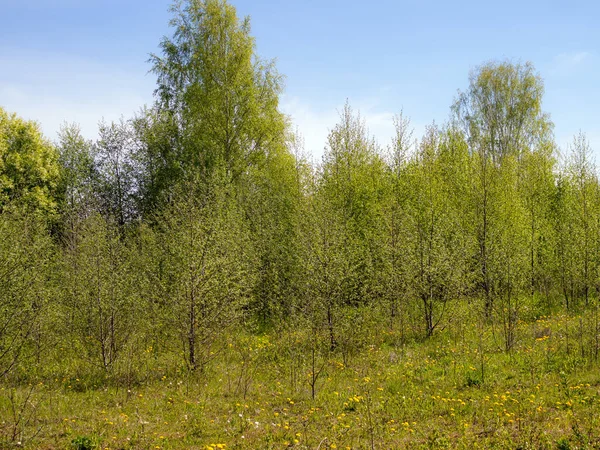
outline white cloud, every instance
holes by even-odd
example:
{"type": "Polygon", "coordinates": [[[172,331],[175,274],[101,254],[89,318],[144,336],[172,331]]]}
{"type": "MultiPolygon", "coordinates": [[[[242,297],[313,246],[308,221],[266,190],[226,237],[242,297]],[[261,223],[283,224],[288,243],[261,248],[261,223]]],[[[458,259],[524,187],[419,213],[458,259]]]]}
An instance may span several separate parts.
{"type": "MultiPolygon", "coordinates": [[[[293,126],[297,128],[304,140],[306,152],[313,156],[315,163],[320,161],[325,149],[329,132],[339,121],[339,114],[343,107],[343,103],[335,106],[330,105],[317,107],[296,97],[283,97],[281,107],[283,112],[291,117],[293,126]]],[[[389,144],[394,133],[393,117],[394,113],[380,110],[375,101],[353,103],[349,102],[355,113],[359,113],[365,123],[369,133],[376,139],[380,146],[384,147],[389,144]]]]}
{"type": "Polygon", "coordinates": [[[336,123],[338,115],[335,109],[321,109],[315,108],[296,97],[291,98],[284,95],[281,104],[281,110],[291,118],[293,127],[297,128],[304,141],[305,152],[314,157],[315,161],[319,161],[323,153],[329,131],[336,123]]]}
{"type": "Polygon", "coordinates": [[[61,126],[66,122],[75,122],[79,124],[83,135],[87,138],[96,138],[99,122],[102,118],[108,121],[118,120],[122,115],[126,118],[131,117],[143,104],[145,99],[141,96],[121,94],[113,97],[109,95],[103,99],[99,95],[94,95],[89,98],[74,98],[67,96],[60,96],[50,93],[43,93],[37,90],[33,91],[27,94],[17,88],[9,86],[0,90],[1,105],[10,112],[16,112],[19,116],[29,120],[36,120],[41,126],[42,130],[47,137],[54,140],[61,126]]]}
{"type": "MultiPolygon", "coordinates": [[[[92,139],[97,136],[97,124],[102,119],[108,121],[117,120],[122,116],[129,118],[144,105],[153,102],[152,94],[155,84],[154,76],[146,74],[146,67],[128,67],[124,65],[106,65],[94,60],[60,53],[48,54],[37,52],[23,52],[0,48],[0,66],[4,68],[0,73],[0,106],[27,119],[38,121],[47,137],[55,140],[62,123],[75,122],[79,124],[85,137],[92,139]]],[[[304,139],[306,152],[313,156],[314,162],[319,162],[324,152],[329,132],[339,121],[339,114],[345,104],[342,99],[339,104],[321,105],[314,99],[305,99],[284,95],[281,104],[282,111],[289,115],[304,139]]],[[[394,133],[393,119],[394,113],[382,106],[385,93],[377,91],[377,95],[356,100],[349,99],[354,112],[359,112],[371,135],[375,137],[382,148],[389,144],[394,133]]],[[[420,137],[425,127],[413,123],[416,137],[420,137]]]]}
{"type": "Polygon", "coordinates": [[[590,59],[592,55],[590,52],[584,51],[573,51],[575,52],[562,53],[554,57],[552,72],[556,74],[561,74],[563,75],[571,73],[574,69],[582,65],[586,61],[590,59]]]}
{"type": "Polygon", "coordinates": [[[589,131],[577,129],[564,129],[559,133],[557,133],[555,139],[559,149],[559,158],[562,163],[568,157],[575,138],[582,131],[589,145],[597,166],[600,170],[600,131],[595,130],[589,131]]]}
{"type": "Polygon", "coordinates": [[[87,60],[65,54],[22,54],[17,56],[4,51],[0,56],[0,66],[4,67],[0,77],[0,106],[25,118],[39,122],[45,135],[54,140],[63,122],[78,122],[85,137],[96,138],[98,122],[103,118],[108,121],[116,120],[122,116],[129,118],[145,104],[151,102],[154,80],[144,74],[143,69],[138,71],[134,68],[104,65],[92,60],[87,60]]]}

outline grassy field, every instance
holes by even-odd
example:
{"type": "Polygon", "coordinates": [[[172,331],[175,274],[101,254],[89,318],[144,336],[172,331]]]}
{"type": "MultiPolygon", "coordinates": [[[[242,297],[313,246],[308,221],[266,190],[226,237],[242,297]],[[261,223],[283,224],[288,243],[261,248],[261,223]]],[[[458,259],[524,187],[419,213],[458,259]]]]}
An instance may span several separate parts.
{"type": "Polygon", "coordinates": [[[203,373],[192,373],[172,362],[157,359],[151,345],[144,350],[146,358],[125,360],[120,372],[108,375],[74,366],[57,378],[58,369],[46,367],[35,381],[21,372],[21,380],[3,384],[0,393],[0,448],[63,449],[224,449],[340,449],[455,448],[557,449],[600,448],[600,373],[595,356],[596,340],[591,328],[592,314],[540,316],[519,322],[517,346],[510,354],[501,349],[501,328],[490,325],[474,326],[474,313],[467,307],[449,317],[446,326],[429,339],[402,342],[399,331],[374,319],[352,328],[352,351],[342,351],[343,344],[335,351],[315,345],[310,328],[296,327],[260,333],[228,332],[203,373]]]}

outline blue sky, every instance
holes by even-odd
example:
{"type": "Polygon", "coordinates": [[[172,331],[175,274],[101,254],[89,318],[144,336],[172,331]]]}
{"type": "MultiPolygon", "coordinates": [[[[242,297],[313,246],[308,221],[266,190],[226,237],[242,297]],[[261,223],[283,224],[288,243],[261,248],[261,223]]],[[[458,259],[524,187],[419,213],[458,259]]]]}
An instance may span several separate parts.
{"type": "MultiPolygon", "coordinates": [[[[600,43],[599,2],[510,1],[404,1],[306,0],[302,1],[232,0],[240,15],[250,15],[259,56],[277,59],[277,67],[287,80],[281,108],[291,116],[305,138],[306,149],[318,157],[346,99],[361,113],[371,131],[384,146],[392,133],[392,116],[402,110],[410,117],[418,136],[430,122],[444,123],[457,90],[467,88],[469,70],[488,60],[508,58],[517,61],[532,61],[544,80],[546,89],[544,108],[554,120],[556,139],[563,148],[580,129],[586,133],[596,153],[600,155],[600,43]]],[[[41,123],[44,132],[52,139],[63,121],[78,122],[88,137],[95,137],[97,121],[129,117],[144,104],[151,103],[155,79],[148,71],[148,53],[155,52],[162,36],[169,33],[168,0],[0,0],[0,106],[41,123]]]]}

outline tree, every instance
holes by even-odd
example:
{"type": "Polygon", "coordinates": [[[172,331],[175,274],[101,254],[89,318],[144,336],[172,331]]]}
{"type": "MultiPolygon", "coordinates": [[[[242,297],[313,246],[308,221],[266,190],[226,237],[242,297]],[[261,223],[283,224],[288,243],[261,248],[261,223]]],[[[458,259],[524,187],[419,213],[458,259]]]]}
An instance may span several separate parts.
{"type": "Polygon", "coordinates": [[[51,295],[51,284],[49,280],[52,268],[54,249],[46,229],[46,224],[35,214],[16,211],[3,211],[0,215],[0,281],[0,378],[8,374],[20,363],[26,363],[29,372],[36,364],[28,358],[34,355],[39,357],[44,339],[40,331],[44,324],[51,295]]]}
{"type": "Polygon", "coordinates": [[[383,200],[386,194],[385,181],[386,167],[375,142],[369,135],[360,114],[355,116],[347,103],[340,116],[340,122],[333,128],[328,137],[328,148],[324,157],[318,192],[337,216],[344,230],[345,252],[350,265],[344,281],[343,303],[347,305],[367,305],[380,293],[380,287],[375,282],[375,274],[382,266],[383,243],[379,231],[382,227],[383,213],[383,200]]]}
{"type": "MultiPolygon", "coordinates": [[[[336,349],[338,340],[336,315],[343,304],[345,279],[351,269],[351,264],[345,253],[346,241],[344,235],[345,230],[340,217],[327,198],[317,191],[318,187],[316,184],[308,200],[308,207],[302,225],[305,274],[303,312],[309,320],[315,337],[325,328],[330,352],[336,349]]],[[[313,356],[317,342],[313,342],[313,356]]]]}
{"type": "Polygon", "coordinates": [[[60,174],[56,149],[43,137],[37,123],[24,120],[0,108],[0,211],[5,210],[11,205],[17,208],[34,210],[50,216],[55,213],[57,209],[56,191],[59,181],[60,174]]]}
{"type": "Polygon", "coordinates": [[[507,155],[497,173],[497,189],[494,199],[494,217],[490,231],[490,242],[494,245],[493,250],[489,254],[488,266],[491,284],[491,291],[494,301],[492,313],[496,315],[502,325],[504,341],[504,349],[508,352],[512,350],[517,340],[517,326],[522,306],[523,295],[526,291],[531,279],[530,264],[530,244],[527,240],[530,236],[530,225],[527,220],[527,211],[526,206],[522,201],[519,190],[519,167],[517,155],[507,155]]]}
{"type": "Polygon", "coordinates": [[[441,132],[432,125],[428,130],[417,152],[407,168],[407,184],[411,187],[407,204],[408,216],[406,223],[405,250],[408,256],[405,260],[408,289],[418,301],[424,325],[425,336],[430,337],[443,319],[448,301],[463,295],[470,286],[469,281],[470,238],[460,206],[464,204],[465,184],[461,182],[468,171],[468,160],[466,156],[466,147],[451,131],[441,132]]]}
{"type": "Polygon", "coordinates": [[[158,77],[156,109],[138,124],[143,132],[141,159],[148,174],[141,185],[149,199],[150,208],[160,208],[173,199],[178,184],[194,183],[195,195],[209,199],[221,187],[231,185],[233,194],[242,207],[243,215],[260,262],[254,291],[256,302],[252,305],[265,321],[274,314],[289,310],[299,263],[295,246],[297,202],[299,197],[294,187],[295,162],[288,149],[287,119],[279,110],[279,98],[282,88],[282,79],[272,62],[264,61],[257,57],[255,41],[250,32],[249,18],[238,19],[235,8],[221,0],[190,0],[177,2],[172,6],[174,34],[161,40],[161,55],[151,55],[152,70],[158,77]]]}
{"type": "MultiPolygon", "coordinates": [[[[260,163],[273,142],[284,143],[286,119],[278,110],[279,94],[281,90],[281,79],[271,62],[265,62],[255,57],[255,40],[251,37],[249,18],[239,21],[234,7],[222,0],[190,0],[176,2],[171,9],[174,15],[171,23],[175,34],[170,38],[164,37],[161,43],[162,56],[152,55],[150,61],[158,78],[157,107],[167,118],[167,123],[176,124],[177,132],[170,154],[165,158],[166,164],[159,163],[154,166],[159,171],[165,170],[179,178],[194,177],[205,184],[216,172],[228,182],[236,183],[245,173],[247,168],[260,163]]],[[[161,173],[155,173],[155,178],[162,178],[161,173]]]]}
{"type": "Polygon", "coordinates": [[[193,195],[195,187],[190,184],[158,219],[163,245],[159,269],[164,285],[164,313],[172,331],[181,340],[187,365],[192,370],[203,369],[216,353],[224,329],[238,323],[244,308],[248,303],[254,280],[253,249],[241,221],[240,212],[230,193],[225,188],[216,190],[209,198],[193,195]]]}
{"type": "Polygon", "coordinates": [[[528,235],[530,292],[533,299],[536,291],[544,294],[548,304],[552,285],[552,272],[555,265],[554,261],[551,210],[552,199],[555,194],[555,169],[554,146],[549,142],[525,153],[521,159],[519,181],[522,201],[526,211],[526,218],[529,230],[528,235]]]}
{"type": "Polygon", "coordinates": [[[380,284],[384,287],[381,298],[389,313],[390,329],[394,329],[397,317],[400,321],[400,329],[402,344],[405,340],[405,324],[408,311],[408,280],[406,259],[405,242],[409,217],[408,203],[411,189],[408,173],[410,154],[414,143],[412,141],[413,132],[410,128],[410,120],[401,114],[394,119],[395,132],[391,146],[388,150],[388,176],[387,197],[383,202],[383,226],[381,232],[383,240],[383,267],[379,272],[380,284]]]}
{"type": "Polygon", "coordinates": [[[183,178],[183,167],[186,162],[186,158],[181,147],[178,143],[180,130],[174,117],[167,112],[162,112],[155,108],[146,108],[141,111],[131,122],[136,143],[135,152],[132,156],[137,167],[135,182],[138,190],[138,207],[142,218],[149,222],[153,219],[153,214],[159,212],[163,206],[170,204],[173,199],[177,181],[183,178]]]}
{"type": "Polygon", "coordinates": [[[254,289],[255,309],[264,324],[269,319],[280,319],[292,313],[292,308],[298,296],[298,285],[301,272],[299,225],[303,192],[301,186],[303,181],[299,179],[298,166],[303,161],[298,161],[285,146],[269,152],[260,168],[253,168],[248,171],[240,196],[244,207],[246,223],[250,231],[258,261],[256,284],[254,289]]]}
{"type": "Polygon", "coordinates": [[[553,232],[553,239],[555,256],[554,277],[558,280],[566,311],[568,311],[572,308],[575,298],[575,257],[576,235],[574,231],[575,224],[573,219],[575,215],[574,208],[574,191],[569,179],[562,171],[558,175],[556,182],[556,188],[555,193],[551,201],[551,208],[553,232]]]}
{"type": "Polygon", "coordinates": [[[136,200],[136,182],[134,158],[136,144],[130,123],[122,119],[117,123],[113,122],[109,124],[103,122],[99,123],[99,139],[95,144],[94,152],[96,160],[97,175],[95,188],[98,198],[99,207],[104,216],[112,220],[122,228],[138,215],[136,200]]]}
{"type": "Polygon", "coordinates": [[[513,64],[509,62],[490,62],[479,67],[471,73],[467,92],[461,92],[453,106],[454,118],[457,125],[461,127],[466,135],[475,166],[474,203],[478,223],[477,236],[479,247],[479,283],[484,294],[486,315],[490,315],[493,304],[492,285],[495,281],[490,278],[489,263],[491,249],[495,246],[489,239],[495,232],[492,228],[498,206],[498,197],[502,188],[498,183],[499,171],[505,158],[513,156],[518,162],[524,153],[551,140],[552,124],[547,115],[542,112],[542,98],[544,90],[541,78],[536,74],[532,64],[513,64]]]}
{"type": "Polygon", "coordinates": [[[598,182],[595,165],[591,156],[591,149],[584,135],[580,133],[575,137],[571,146],[571,153],[567,168],[567,177],[572,187],[573,199],[572,209],[573,215],[571,219],[573,224],[572,231],[574,235],[575,289],[574,293],[577,298],[584,300],[585,306],[589,306],[590,295],[593,287],[597,285],[599,265],[596,255],[599,243],[598,239],[600,231],[597,217],[600,212],[600,202],[598,182]]]}
{"type": "Polygon", "coordinates": [[[71,331],[70,335],[85,355],[89,363],[106,371],[112,371],[115,364],[121,357],[131,338],[137,329],[136,325],[142,306],[130,267],[136,255],[129,252],[116,223],[108,220],[96,212],[78,223],[77,231],[72,235],[70,244],[64,251],[62,278],[63,305],[66,312],[66,329],[71,331]]]}
{"type": "Polygon", "coordinates": [[[59,133],[59,141],[57,145],[59,156],[58,160],[61,170],[60,184],[58,190],[60,194],[60,211],[62,218],[62,231],[65,236],[76,232],[77,224],[91,213],[94,207],[94,197],[95,165],[92,141],[84,139],[77,124],[64,124],[59,133]]]}
{"type": "Polygon", "coordinates": [[[506,62],[489,62],[472,71],[469,78],[469,86],[466,92],[460,92],[453,108],[455,115],[467,134],[472,151],[480,153],[491,159],[493,164],[499,164],[505,156],[511,154],[520,156],[522,152],[549,138],[553,126],[548,117],[542,110],[542,99],[544,91],[543,82],[531,63],[515,64],[506,62]]]}

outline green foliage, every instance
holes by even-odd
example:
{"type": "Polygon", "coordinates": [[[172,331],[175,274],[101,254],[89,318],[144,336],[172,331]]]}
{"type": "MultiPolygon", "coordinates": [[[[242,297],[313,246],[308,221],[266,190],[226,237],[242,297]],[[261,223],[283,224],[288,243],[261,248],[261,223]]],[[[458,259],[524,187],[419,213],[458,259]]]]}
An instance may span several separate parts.
{"type": "Polygon", "coordinates": [[[64,126],[56,149],[43,139],[37,125],[0,110],[0,417],[13,417],[0,422],[0,445],[23,445],[22,435],[41,446],[144,448],[363,448],[477,448],[567,448],[598,443],[597,394],[592,380],[600,349],[600,185],[585,135],[575,137],[568,160],[559,162],[550,119],[542,110],[543,82],[530,63],[490,62],[476,68],[455,102],[450,124],[429,127],[419,141],[414,140],[409,121],[402,113],[395,118],[396,133],[386,152],[370,135],[363,120],[347,103],[329,134],[322,163],[313,165],[303,153],[301,136],[290,132],[289,120],[278,108],[283,83],[273,64],[258,58],[248,19],[238,19],[235,8],[223,0],[182,0],[173,4],[172,37],[165,37],[150,61],[157,80],[156,103],[130,120],[99,124],[99,139],[87,142],[76,125],[64,126]]]}
{"type": "Polygon", "coordinates": [[[407,272],[407,289],[411,296],[417,300],[421,314],[425,319],[425,335],[430,337],[443,318],[446,303],[453,298],[464,295],[470,286],[469,260],[473,250],[473,241],[467,232],[459,201],[461,194],[454,182],[466,168],[462,163],[459,153],[462,149],[454,147],[451,134],[445,134],[431,127],[414,157],[408,164],[406,175],[408,184],[411,188],[406,205],[407,213],[404,232],[405,246],[403,263],[407,272]]]}
{"type": "Polygon", "coordinates": [[[146,108],[132,120],[133,130],[138,146],[133,155],[137,167],[136,180],[139,192],[138,200],[139,212],[147,221],[151,221],[154,214],[170,201],[173,195],[176,181],[182,179],[185,162],[182,148],[177,144],[179,133],[177,122],[173,116],[166,112],[161,112],[154,108],[150,109],[146,108]]]}
{"type": "Polygon", "coordinates": [[[95,205],[94,197],[95,167],[94,155],[92,142],[84,139],[79,128],[76,124],[64,124],[59,133],[59,141],[57,145],[59,156],[58,161],[61,168],[61,177],[58,189],[60,201],[59,206],[59,211],[61,215],[60,230],[63,236],[68,239],[70,234],[75,233],[78,223],[92,211],[95,205]]]}
{"type": "Polygon", "coordinates": [[[51,215],[57,211],[56,191],[60,175],[57,150],[42,136],[37,123],[24,120],[0,108],[0,211],[7,209],[12,206],[19,209],[27,209],[40,212],[45,215],[51,215]]]}
{"type": "Polygon", "coordinates": [[[247,183],[242,190],[240,195],[246,220],[257,257],[257,276],[253,295],[256,300],[251,307],[265,324],[270,320],[278,320],[290,314],[298,299],[300,279],[302,272],[302,262],[300,258],[300,216],[304,201],[298,164],[286,147],[277,147],[268,153],[262,166],[249,171],[247,183]]]}
{"type": "MultiPolygon", "coordinates": [[[[285,118],[277,109],[282,82],[272,63],[259,60],[255,54],[255,41],[250,35],[249,19],[238,20],[235,8],[222,0],[192,0],[176,2],[172,7],[173,17],[171,22],[174,32],[171,38],[164,37],[161,43],[162,56],[153,55],[150,60],[158,80],[157,94],[159,111],[165,112],[168,124],[172,116],[178,125],[171,151],[175,156],[168,155],[166,165],[158,165],[157,170],[165,170],[188,179],[191,175],[197,180],[209,180],[216,172],[230,182],[238,182],[247,168],[262,162],[273,143],[284,142],[285,118]]],[[[163,178],[159,172],[152,177],[163,178]]]]}
{"type": "Polygon", "coordinates": [[[221,0],[192,0],[175,3],[172,8],[173,35],[161,41],[161,55],[152,55],[153,70],[158,79],[156,108],[134,122],[142,144],[137,156],[145,170],[140,185],[146,210],[157,212],[176,195],[179,184],[194,183],[202,195],[211,195],[211,184],[233,185],[232,193],[240,203],[259,259],[256,282],[253,289],[257,301],[251,305],[266,323],[271,317],[289,312],[292,301],[297,292],[298,266],[296,243],[298,205],[301,198],[297,186],[295,161],[288,149],[287,119],[279,110],[279,96],[282,90],[282,80],[273,63],[257,58],[254,39],[250,34],[249,19],[239,19],[233,6],[221,0]]]}
{"type": "Polygon", "coordinates": [[[96,443],[96,439],[85,436],[78,436],[71,441],[71,447],[75,450],[93,450],[97,448],[98,444],[96,443]]]}
{"type": "Polygon", "coordinates": [[[548,117],[542,110],[542,99],[544,91],[543,82],[531,63],[515,64],[508,61],[486,63],[471,72],[468,91],[460,93],[453,107],[456,118],[464,128],[474,150],[482,153],[492,160],[494,164],[499,164],[506,155],[518,155],[525,150],[549,139],[553,126],[548,117]]]}
{"type": "Polygon", "coordinates": [[[323,164],[317,185],[316,194],[336,218],[341,228],[340,245],[338,251],[344,252],[338,256],[347,261],[348,265],[340,282],[340,303],[360,305],[373,299],[378,289],[374,283],[381,260],[381,245],[378,233],[382,218],[381,209],[385,191],[385,166],[374,141],[368,134],[360,115],[355,116],[348,104],[340,115],[340,122],[330,133],[328,140],[328,150],[324,157],[323,164]]]}
{"type": "Polygon", "coordinates": [[[81,222],[64,252],[61,286],[62,286],[64,315],[64,329],[83,354],[83,359],[93,366],[109,371],[125,350],[135,330],[135,324],[141,317],[142,308],[137,288],[134,284],[130,266],[135,257],[122,241],[118,229],[98,214],[94,214],[81,222]]]}
{"type": "Polygon", "coordinates": [[[134,154],[133,149],[135,142],[132,128],[130,123],[123,120],[116,123],[107,124],[102,121],[99,125],[99,139],[95,144],[94,152],[95,160],[95,166],[97,174],[95,181],[95,192],[100,210],[104,216],[113,221],[121,227],[131,222],[137,215],[136,193],[136,178],[133,158],[134,154]]]}
{"type": "Polygon", "coordinates": [[[48,308],[54,306],[50,304],[52,290],[50,280],[54,247],[42,222],[37,215],[3,211],[0,215],[0,286],[0,379],[18,367],[30,367],[35,358],[40,356],[49,343],[45,331],[49,321],[48,308]]]}
{"type": "Polygon", "coordinates": [[[599,267],[596,255],[599,244],[598,235],[600,231],[597,219],[600,208],[599,186],[595,166],[591,156],[591,150],[585,136],[581,134],[574,138],[565,174],[571,185],[571,199],[570,212],[573,216],[570,218],[573,259],[572,297],[574,301],[583,300],[586,306],[589,306],[592,285],[596,285],[599,273],[599,267]]]}
{"type": "Polygon", "coordinates": [[[159,262],[157,278],[162,282],[162,296],[157,301],[166,302],[164,310],[170,329],[183,345],[187,364],[193,369],[202,368],[221,347],[220,333],[238,320],[248,302],[254,274],[253,248],[243,227],[239,209],[229,190],[217,188],[207,197],[198,196],[190,185],[187,191],[182,191],[178,201],[158,218],[161,241],[161,258],[159,262]]]}

